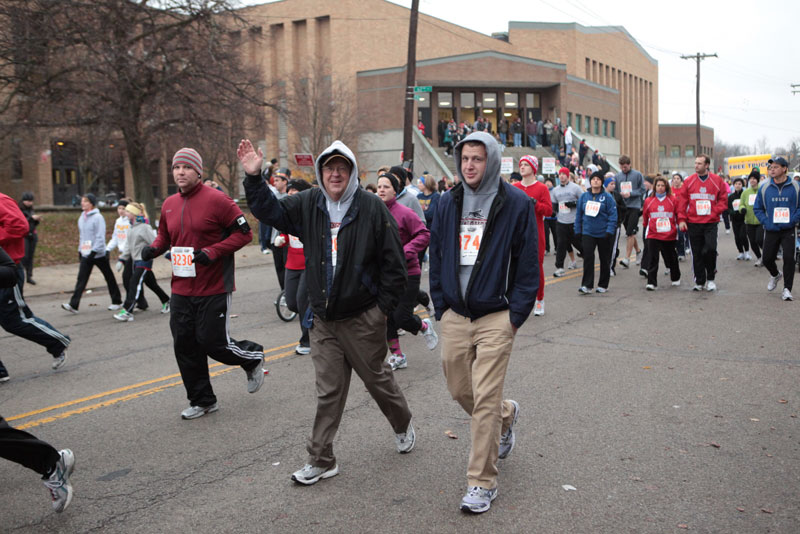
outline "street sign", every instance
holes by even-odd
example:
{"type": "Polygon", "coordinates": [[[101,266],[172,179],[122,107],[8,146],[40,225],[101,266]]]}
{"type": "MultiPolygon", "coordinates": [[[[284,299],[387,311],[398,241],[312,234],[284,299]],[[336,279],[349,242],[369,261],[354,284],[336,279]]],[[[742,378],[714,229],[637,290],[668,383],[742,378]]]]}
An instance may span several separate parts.
{"type": "Polygon", "coordinates": [[[432,92],[432,86],[415,86],[414,88],[414,92],[417,93],[427,93],[432,92]]]}
{"type": "Polygon", "coordinates": [[[542,159],[542,174],[555,174],[556,172],[555,165],[556,159],[552,157],[546,157],[542,159]]]}
{"type": "Polygon", "coordinates": [[[501,157],[501,168],[500,170],[501,174],[509,174],[513,172],[513,165],[514,157],[501,157]]]}
{"type": "Polygon", "coordinates": [[[314,167],[314,159],[312,154],[303,153],[301,154],[295,154],[294,157],[297,165],[301,167],[314,167]]]}

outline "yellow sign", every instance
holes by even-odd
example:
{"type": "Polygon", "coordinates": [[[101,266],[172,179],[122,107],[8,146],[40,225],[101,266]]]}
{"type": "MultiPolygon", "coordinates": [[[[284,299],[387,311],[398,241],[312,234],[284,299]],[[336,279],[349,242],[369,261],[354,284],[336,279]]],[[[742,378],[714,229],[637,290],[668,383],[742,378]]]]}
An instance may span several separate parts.
{"type": "Polygon", "coordinates": [[[772,158],[772,154],[762,154],[760,155],[754,155],[740,156],[727,158],[728,169],[728,173],[731,178],[742,176],[747,176],[755,166],[759,168],[761,175],[767,174],[768,166],[768,160],[772,158]]]}

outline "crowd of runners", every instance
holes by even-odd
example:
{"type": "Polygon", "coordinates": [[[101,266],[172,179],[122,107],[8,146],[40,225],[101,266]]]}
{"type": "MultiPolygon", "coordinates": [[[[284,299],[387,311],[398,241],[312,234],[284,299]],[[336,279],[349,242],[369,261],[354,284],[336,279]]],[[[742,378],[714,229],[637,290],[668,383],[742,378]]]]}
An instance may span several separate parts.
{"type": "MultiPolygon", "coordinates": [[[[769,162],[768,177],[755,168],[747,179],[727,180],[710,172],[708,156],[695,158],[695,174],[645,177],[622,155],[618,174],[591,165],[583,176],[564,166],[555,178],[542,178],[536,156],[523,156],[511,181],[501,176],[501,153],[494,136],[477,130],[453,146],[457,184],[440,188],[430,174],[415,183],[412,171],[402,167],[382,167],[372,188],[362,185],[355,154],[338,140],[316,157],[314,184],[292,178],[289,169],[272,170],[248,139],[238,145],[248,206],[264,230],[289,307],[301,316],[297,354],[312,354],[318,405],[307,444],[308,461],[290,476],[298,484],[311,485],[340,473],[333,442],[342,419],[353,370],[359,377],[391,425],[398,454],[411,453],[416,443],[412,411],[393,373],[410,365],[399,341],[402,333],[422,335],[429,351],[439,348],[448,392],[472,419],[466,490],[459,507],[470,514],[486,512],[497,495],[498,465],[515,447],[515,425],[523,409],[516,400],[502,398],[504,380],[516,332],[531,315],[544,316],[545,257],[555,250],[554,277],[560,277],[584,260],[579,294],[607,293],[613,277],[636,264],[648,291],[657,290],[661,257],[672,287],[688,281],[694,291],[716,292],[719,222],[732,226],[740,261],[766,268],[768,292],[783,282],[782,300],[791,301],[800,208],[800,185],[788,176],[788,162],[780,156],[769,162]],[[422,287],[422,271],[429,271],[429,292],[422,287]],[[414,312],[420,304],[431,316],[421,318],[414,312]]],[[[230,338],[229,315],[234,284],[234,253],[252,241],[252,230],[238,205],[220,190],[202,183],[203,161],[196,149],[182,148],[172,158],[172,176],[180,191],[163,202],[156,232],[143,204],[129,200],[120,203],[111,241],[105,242],[105,223],[92,194],[83,196],[78,224],[79,272],[72,298],[62,308],[76,314],[92,268],[97,265],[107,280],[114,320],[132,321],[136,309],[147,309],[144,285],[155,293],[169,319],[175,356],[190,405],[179,413],[183,419],[192,420],[220,409],[208,375],[208,357],[243,369],[248,393],[257,393],[263,381],[261,344],[230,338]],[[171,295],[162,290],[151,271],[154,258],[166,254],[172,267],[171,295]],[[108,258],[115,247],[121,254],[115,270],[122,271],[126,295],[120,293],[108,258]]],[[[23,299],[24,280],[33,283],[25,262],[25,240],[35,225],[12,199],[0,193],[0,319],[5,330],[44,346],[53,358],[53,370],[64,365],[70,338],[34,315],[23,299]]],[[[68,448],[61,451],[0,419],[0,455],[41,473],[58,513],[65,509],[73,496],[70,477],[76,457],[68,448]]],[[[0,382],[10,378],[0,361],[0,382]]]]}

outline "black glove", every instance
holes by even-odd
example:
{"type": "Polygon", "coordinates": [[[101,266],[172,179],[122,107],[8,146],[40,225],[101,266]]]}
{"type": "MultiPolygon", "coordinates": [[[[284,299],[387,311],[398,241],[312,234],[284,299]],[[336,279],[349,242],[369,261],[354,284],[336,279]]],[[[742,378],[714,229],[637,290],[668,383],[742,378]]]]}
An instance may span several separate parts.
{"type": "Polygon", "coordinates": [[[202,265],[209,265],[212,261],[205,252],[201,249],[194,249],[194,263],[202,265]]]}
{"type": "Polygon", "coordinates": [[[155,256],[155,250],[153,247],[147,246],[142,249],[141,255],[142,261],[148,261],[152,260],[155,256]]]}
{"type": "Polygon", "coordinates": [[[557,202],[552,202],[552,210],[554,215],[558,213],[559,211],[559,203],[557,202]]]}
{"type": "Polygon", "coordinates": [[[87,257],[89,260],[94,259],[96,256],[96,251],[92,250],[87,257]]]}
{"type": "Polygon", "coordinates": [[[577,201],[571,201],[565,203],[565,206],[571,208],[576,208],[577,206],[577,201]]]}

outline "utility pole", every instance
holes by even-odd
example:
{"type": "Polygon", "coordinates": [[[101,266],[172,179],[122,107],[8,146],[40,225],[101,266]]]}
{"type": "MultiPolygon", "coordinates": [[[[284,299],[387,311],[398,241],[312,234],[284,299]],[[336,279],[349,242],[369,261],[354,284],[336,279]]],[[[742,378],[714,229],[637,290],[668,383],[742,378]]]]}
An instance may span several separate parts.
{"type": "Polygon", "coordinates": [[[712,54],[702,54],[698,52],[696,55],[689,56],[685,55],[679,56],[683,59],[695,59],[697,63],[697,74],[696,97],[696,141],[695,156],[700,155],[701,139],[700,114],[700,60],[711,57],[718,57],[716,53],[712,54]]]}
{"type": "Polygon", "coordinates": [[[800,93],[800,84],[791,84],[792,91],[792,94],[795,94],[800,93]]]}
{"type": "Polygon", "coordinates": [[[405,99],[403,140],[403,163],[409,162],[413,161],[412,129],[416,123],[414,120],[414,89],[416,77],[416,51],[417,27],[419,8],[419,0],[412,0],[409,31],[407,63],[407,73],[405,99]]]}

